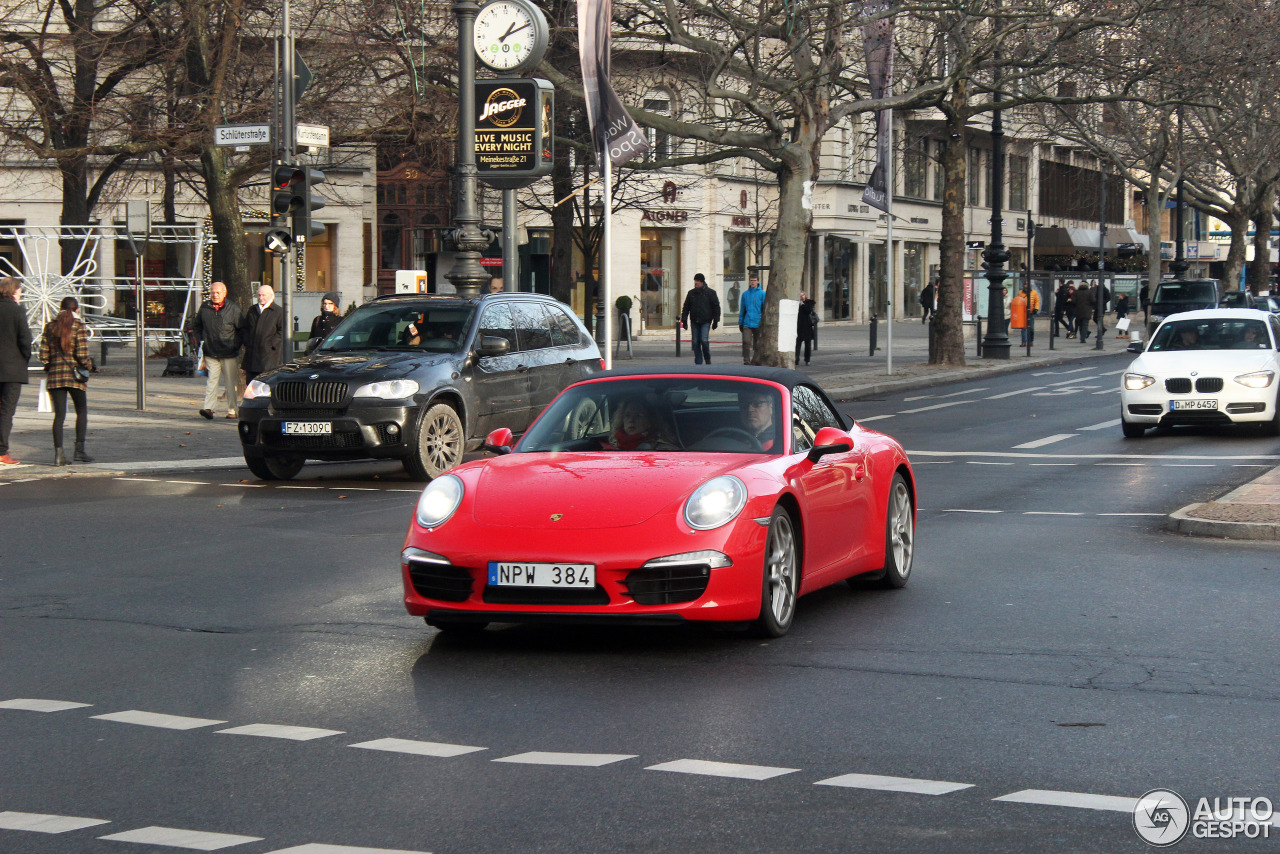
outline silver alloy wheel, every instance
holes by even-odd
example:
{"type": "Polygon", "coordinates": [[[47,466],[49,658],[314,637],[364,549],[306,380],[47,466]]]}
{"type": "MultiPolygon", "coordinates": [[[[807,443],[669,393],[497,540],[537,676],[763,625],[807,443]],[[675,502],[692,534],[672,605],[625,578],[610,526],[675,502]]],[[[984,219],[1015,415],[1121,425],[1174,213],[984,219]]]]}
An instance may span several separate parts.
{"type": "Polygon", "coordinates": [[[420,447],[425,466],[432,475],[436,476],[460,462],[463,455],[463,445],[462,428],[456,413],[451,407],[435,406],[423,425],[420,440],[420,447]]]}
{"type": "Polygon", "coordinates": [[[767,542],[765,567],[766,579],[765,587],[769,594],[768,604],[775,624],[784,628],[790,625],[796,604],[797,554],[794,532],[790,516],[784,512],[779,512],[771,520],[767,542]]]}
{"type": "Polygon", "coordinates": [[[889,543],[893,559],[891,568],[905,581],[911,570],[914,547],[914,522],[910,494],[905,483],[899,478],[894,481],[890,502],[889,543]]]}

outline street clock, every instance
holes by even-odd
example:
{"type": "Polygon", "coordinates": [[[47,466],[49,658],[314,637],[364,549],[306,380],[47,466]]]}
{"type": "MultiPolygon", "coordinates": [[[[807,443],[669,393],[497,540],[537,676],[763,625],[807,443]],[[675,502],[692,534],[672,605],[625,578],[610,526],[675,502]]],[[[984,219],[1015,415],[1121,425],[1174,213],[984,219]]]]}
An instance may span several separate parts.
{"type": "Polygon", "coordinates": [[[509,74],[517,74],[533,68],[542,60],[549,43],[549,31],[547,21],[541,10],[531,0],[489,0],[478,11],[474,25],[473,46],[478,60],[488,69],[509,74]]]}

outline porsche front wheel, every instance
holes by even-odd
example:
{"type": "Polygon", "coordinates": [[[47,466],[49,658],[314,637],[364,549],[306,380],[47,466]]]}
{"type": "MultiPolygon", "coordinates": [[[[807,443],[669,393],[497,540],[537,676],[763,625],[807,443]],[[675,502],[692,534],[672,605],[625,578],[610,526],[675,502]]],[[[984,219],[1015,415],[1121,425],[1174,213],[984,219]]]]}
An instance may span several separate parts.
{"type": "Polygon", "coordinates": [[[879,585],[890,588],[901,588],[905,586],[911,571],[914,552],[914,508],[910,491],[901,473],[895,474],[889,490],[886,525],[885,565],[879,585]]]}
{"type": "Polygon", "coordinates": [[[781,637],[787,633],[794,618],[798,588],[800,552],[791,516],[783,507],[776,507],[769,521],[764,557],[761,612],[754,625],[759,633],[768,637],[781,637]]]}

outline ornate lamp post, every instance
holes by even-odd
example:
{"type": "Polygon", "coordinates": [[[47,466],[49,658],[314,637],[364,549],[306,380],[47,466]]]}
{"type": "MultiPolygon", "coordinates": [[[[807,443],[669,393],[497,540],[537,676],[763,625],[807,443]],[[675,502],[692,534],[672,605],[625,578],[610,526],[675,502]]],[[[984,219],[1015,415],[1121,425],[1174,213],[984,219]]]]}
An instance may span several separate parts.
{"type": "Polygon", "coordinates": [[[479,263],[482,251],[493,239],[492,233],[480,230],[477,200],[477,171],[475,159],[475,63],[473,42],[475,18],[480,7],[474,0],[457,0],[452,7],[457,22],[458,36],[459,129],[458,136],[458,192],[454,238],[457,248],[452,269],[446,275],[459,294],[465,296],[479,296],[491,277],[479,263]]]}
{"type": "MultiPolygon", "coordinates": [[[[1009,360],[1011,348],[1006,328],[1003,297],[1007,273],[1003,266],[1011,257],[1003,242],[1003,196],[1005,171],[1002,112],[999,106],[1001,100],[999,91],[1000,73],[996,67],[991,130],[992,142],[991,189],[992,198],[991,213],[991,241],[983,255],[988,283],[988,311],[987,328],[983,341],[983,358],[1009,360]]],[[[995,58],[998,64],[1001,55],[996,51],[995,58]]]]}
{"type": "Polygon", "coordinates": [[[1185,279],[1190,265],[1185,256],[1183,178],[1179,177],[1177,181],[1175,219],[1175,256],[1170,265],[1170,269],[1175,279],[1185,279]]]}

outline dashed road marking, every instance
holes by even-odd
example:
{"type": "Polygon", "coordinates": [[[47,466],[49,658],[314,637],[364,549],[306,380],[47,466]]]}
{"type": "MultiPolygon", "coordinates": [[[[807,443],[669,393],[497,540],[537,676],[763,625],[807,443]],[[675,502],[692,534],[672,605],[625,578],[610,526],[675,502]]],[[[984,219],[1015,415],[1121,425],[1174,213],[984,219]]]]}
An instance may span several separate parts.
{"type": "Polygon", "coordinates": [[[309,727],[265,724],[252,724],[215,731],[219,734],[231,734],[305,741],[342,734],[342,731],[309,727]]]}
{"type": "Polygon", "coordinates": [[[1100,462],[1095,464],[1096,466],[1103,467],[1147,467],[1147,464],[1143,463],[1108,462],[1100,462]]]}
{"type": "Polygon", "coordinates": [[[1085,367],[1066,371],[1053,371],[1032,373],[1033,376],[1066,376],[1066,375],[1096,370],[1092,367],[1085,367]]]}
{"type": "Polygon", "coordinates": [[[87,707],[92,704],[64,701],[40,699],[14,699],[0,702],[0,709],[11,709],[47,713],[87,707]]]}
{"type": "Polygon", "coordinates": [[[973,787],[973,784],[900,777],[860,774],[847,774],[815,782],[819,785],[930,795],[941,795],[973,787]]]}
{"type": "Polygon", "coordinates": [[[265,854],[430,854],[430,852],[414,851],[403,849],[391,849],[310,843],[285,849],[278,849],[265,854]]]}
{"type": "Polygon", "coordinates": [[[863,418],[854,419],[860,423],[866,423],[895,417],[895,414],[884,414],[863,418]]]}
{"type": "Polygon", "coordinates": [[[151,826],[100,837],[105,840],[156,845],[202,851],[212,851],[252,842],[262,841],[263,837],[257,837],[189,830],[156,826],[151,826]]]}
{"type": "Polygon", "coordinates": [[[1163,513],[1131,512],[1109,512],[1105,513],[1098,513],[1097,516],[1116,517],[1162,517],[1168,515],[1163,513]]]}
{"type": "Polygon", "coordinates": [[[389,752],[397,752],[425,756],[448,758],[485,750],[488,748],[451,744],[392,738],[384,738],[350,745],[350,747],[389,752]]]}
{"type": "Polygon", "coordinates": [[[519,764],[568,766],[587,767],[598,767],[638,757],[634,755],[581,753],[542,752],[535,751],[495,759],[491,761],[497,762],[519,764]]]}
{"type": "Polygon", "coordinates": [[[1043,438],[1014,446],[1015,449],[1029,449],[1036,448],[1062,441],[1066,439],[1077,437],[1075,433],[1063,433],[1056,434],[1043,438]]]}
{"type": "Polygon", "coordinates": [[[156,713],[137,710],[130,710],[121,712],[91,716],[95,719],[175,730],[187,730],[227,723],[225,720],[216,720],[156,713]]]}
{"type": "Polygon", "coordinates": [[[1079,428],[1075,428],[1080,431],[1094,431],[1112,428],[1121,425],[1121,419],[1117,418],[1084,427],[1079,428]]]}
{"type": "Polygon", "coordinates": [[[1050,790],[1027,789],[1015,792],[992,799],[1005,802],[1067,807],[1132,813],[1139,800],[1134,798],[1050,790]]]}
{"type": "Polygon", "coordinates": [[[1034,467],[1073,467],[1079,464],[1074,463],[1031,463],[1030,465],[1034,467]]]}
{"type": "Polygon", "coordinates": [[[0,813],[0,829],[54,834],[58,834],[109,823],[109,820],[47,814],[6,811],[0,813]]]}
{"type": "Polygon", "coordinates": [[[949,394],[939,395],[932,395],[932,394],[908,397],[903,398],[903,402],[910,402],[923,399],[938,399],[938,400],[962,396],[988,390],[988,387],[979,387],[949,394]]]}
{"type": "Polygon", "coordinates": [[[898,414],[912,414],[968,404],[978,402],[974,400],[959,400],[945,403],[936,404],[918,408],[900,411],[898,414]]]}
{"type": "Polygon", "coordinates": [[[1011,466],[1015,464],[1012,462],[990,461],[977,461],[971,460],[966,462],[966,464],[975,465],[1000,466],[1011,466]]]}
{"type": "Polygon", "coordinates": [[[1214,464],[1208,464],[1200,463],[1202,464],[1179,463],[1168,463],[1166,464],[1162,464],[1162,467],[1214,467],[1214,464]]]}
{"type": "Polygon", "coordinates": [[[1061,516],[1081,516],[1086,515],[1082,512],[1052,511],[1024,511],[1023,515],[1038,515],[1061,516]]]}
{"type": "Polygon", "coordinates": [[[729,763],[700,760],[683,759],[647,767],[645,770],[663,771],[699,775],[757,780],[765,780],[784,775],[797,772],[799,769],[729,763]]]}
{"type": "Polygon", "coordinates": [[[985,400],[995,400],[1002,399],[1022,394],[1034,392],[1043,390],[1047,386],[1035,386],[1016,390],[986,397],[985,400]]]}
{"type": "Polygon", "coordinates": [[[968,509],[949,508],[940,512],[959,513],[990,514],[999,514],[1005,512],[1001,510],[979,509],[968,509]]]}

